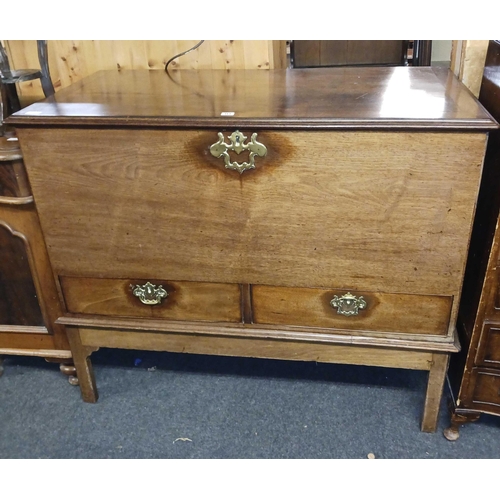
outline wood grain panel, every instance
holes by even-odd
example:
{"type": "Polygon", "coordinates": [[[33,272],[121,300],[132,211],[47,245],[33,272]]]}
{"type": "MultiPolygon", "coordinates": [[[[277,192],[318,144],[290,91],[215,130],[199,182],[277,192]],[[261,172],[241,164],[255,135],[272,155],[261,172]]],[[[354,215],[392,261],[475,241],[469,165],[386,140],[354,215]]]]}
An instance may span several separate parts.
{"type": "Polygon", "coordinates": [[[488,412],[488,407],[493,412],[498,413],[500,406],[500,371],[491,371],[483,370],[479,368],[473,369],[472,379],[474,382],[474,391],[472,397],[472,402],[479,407],[479,409],[483,408],[483,411],[488,412]]]}
{"type": "Polygon", "coordinates": [[[0,197],[26,197],[31,195],[31,191],[24,166],[22,159],[21,151],[19,147],[18,138],[12,132],[8,132],[0,138],[0,197]]]}
{"type": "Polygon", "coordinates": [[[268,156],[257,159],[257,168],[242,175],[224,169],[222,162],[210,155],[208,148],[217,138],[215,131],[160,130],[105,130],[19,129],[31,183],[54,266],[59,275],[142,278],[147,275],[166,280],[264,284],[278,286],[329,288],[333,282],[338,288],[390,293],[458,296],[481,169],[485,140],[484,134],[297,132],[259,131],[258,139],[268,146],[268,156]]]}
{"type": "Polygon", "coordinates": [[[295,67],[310,67],[354,65],[404,65],[404,55],[405,41],[401,40],[293,40],[294,64],[295,67]]]}
{"type": "MultiPolygon", "coordinates": [[[[33,356],[46,358],[51,358],[51,360],[65,360],[66,363],[71,359],[72,355],[71,350],[57,350],[46,348],[38,349],[8,348],[0,347],[0,354],[8,356],[18,355],[25,356],[33,356]]],[[[2,345],[1,342],[1,336],[0,339],[0,345],[2,345]]]]}
{"type": "Polygon", "coordinates": [[[391,130],[412,129],[488,131],[497,129],[498,125],[470,94],[446,68],[418,67],[365,67],[361,68],[326,68],[264,71],[254,70],[189,70],[166,72],[162,70],[116,70],[100,71],[57,93],[49,99],[39,102],[8,117],[5,123],[16,125],[53,126],[157,126],[203,128],[216,128],[267,127],[275,129],[340,129],[391,130]],[[314,92],[310,88],[310,81],[314,81],[314,92]],[[228,117],[222,112],[234,112],[228,117]]]}
{"type": "Polygon", "coordinates": [[[118,280],[65,277],[60,278],[67,310],[72,313],[94,314],[107,316],[134,317],[194,321],[208,321],[237,322],[241,321],[241,308],[240,287],[236,284],[225,284],[160,281],[152,279],[136,280],[124,279],[118,280]],[[146,305],[140,302],[139,298],[133,295],[131,287],[144,284],[148,281],[155,285],[161,285],[168,292],[168,296],[158,305],[146,305]]]}
{"type": "Polygon", "coordinates": [[[448,354],[442,354],[434,353],[432,357],[432,362],[428,380],[423,416],[420,429],[424,432],[435,432],[436,430],[443,390],[450,357],[448,354]]]}
{"type": "MultiPolygon", "coordinates": [[[[194,46],[200,40],[50,40],[48,44],[49,60],[49,67],[56,92],[61,89],[97,71],[104,69],[162,69],[170,58],[194,46]]],[[[234,40],[207,40],[196,50],[172,62],[168,69],[269,69],[286,67],[286,41],[256,40],[252,41],[234,40]]],[[[37,55],[36,40],[9,40],[5,42],[12,69],[39,68],[37,55]]],[[[20,83],[20,98],[26,102],[44,98],[39,81],[20,83]]]]}
{"type": "Polygon", "coordinates": [[[345,317],[329,304],[335,295],[341,298],[348,290],[330,290],[307,288],[297,288],[252,286],[253,319],[255,323],[285,325],[313,326],[340,329],[435,335],[447,335],[452,301],[452,297],[423,296],[399,294],[374,293],[358,291],[352,292],[358,297],[362,296],[366,303],[365,309],[360,309],[358,315],[345,317]]]}
{"type": "Polygon", "coordinates": [[[317,40],[293,40],[293,45],[294,67],[311,67],[320,66],[321,41],[317,40]]]}
{"type": "Polygon", "coordinates": [[[414,351],[437,352],[447,353],[458,352],[460,348],[455,331],[451,337],[383,333],[379,335],[374,332],[369,332],[346,330],[335,330],[326,328],[297,326],[284,326],[236,323],[218,323],[187,321],[176,321],[161,319],[151,319],[146,322],[140,318],[125,318],[66,314],[58,319],[56,323],[72,327],[97,328],[103,330],[110,330],[123,329],[137,332],[150,331],[166,333],[184,333],[232,337],[257,338],[280,341],[314,342],[324,344],[347,345],[354,345],[364,347],[379,347],[391,349],[405,349],[414,351]]]}
{"type": "Polygon", "coordinates": [[[347,64],[360,65],[366,64],[385,65],[383,64],[394,65],[404,65],[404,50],[406,47],[405,41],[401,40],[349,40],[347,43],[347,64]]]}
{"type": "Polygon", "coordinates": [[[483,327],[475,358],[475,363],[478,365],[489,366],[497,368],[500,368],[500,324],[490,324],[486,323],[483,327]]]}
{"type": "MultiPolygon", "coordinates": [[[[43,348],[68,350],[64,328],[55,322],[63,314],[54,277],[37,213],[33,203],[20,205],[0,205],[0,231],[6,231],[5,235],[10,233],[13,239],[23,241],[25,252],[25,257],[29,262],[29,267],[38,305],[43,319],[43,325],[51,335],[46,336],[52,338],[50,345],[38,346],[37,336],[32,325],[26,327],[25,341],[16,345],[18,336],[15,328],[12,332],[11,342],[8,335],[2,337],[1,347],[23,348],[29,344],[29,339],[33,338],[33,342],[30,348],[34,349],[43,348]]],[[[28,304],[23,305],[24,296],[20,294],[18,303],[11,306],[22,309],[28,304]]],[[[11,260],[7,254],[6,261],[9,264],[11,260]]],[[[33,289],[29,292],[30,286],[26,292],[33,294],[33,289]]],[[[37,312],[31,316],[37,318],[37,312]]]]}
{"type": "Polygon", "coordinates": [[[348,51],[350,42],[346,40],[320,40],[320,47],[319,66],[328,66],[345,65],[350,63],[348,51]]]}
{"type": "Polygon", "coordinates": [[[183,334],[161,334],[141,331],[140,335],[135,332],[123,330],[107,331],[103,334],[102,330],[89,328],[79,328],[82,342],[86,346],[178,352],[277,359],[340,363],[424,370],[430,370],[432,354],[427,352],[420,352],[404,350],[317,344],[310,342],[278,341],[259,339],[229,338],[203,335],[183,334]]]}
{"type": "MultiPolygon", "coordinates": [[[[59,346],[55,346],[54,335],[38,334],[30,333],[32,334],[9,332],[0,332],[0,353],[5,349],[10,349],[31,351],[42,350],[60,350],[59,346]]],[[[71,354],[67,355],[69,351],[67,346],[65,351],[61,351],[64,353],[64,357],[71,357],[71,354]]]]}
{"type": "MultiPolygon", "coordinates": [[[[0,219],[0,324],[5,325],[43,326],[44,324],[31,271],[25,240],[15,236],[3,226],[0,219]]],[[[0,209],[0,218],[2,213],[0,209]]]]}
{"type": "Polygon", "coordinates": [[[451,61],[450,67],[455,74],[473,94],[474,96],[478,97],[480,92],[481,83],[485,66],[485,62],[489,41],[487,40],[453,40],[452,46],[451,61]]]}
{"type": "Polygon", "coordinates": [[[0,196],[9,198],[20,197],[24,198],[31,195],[31,190],[26,176],[23,162],[20,159],[19,161],[5,162],[0,162],[0,196]]]}

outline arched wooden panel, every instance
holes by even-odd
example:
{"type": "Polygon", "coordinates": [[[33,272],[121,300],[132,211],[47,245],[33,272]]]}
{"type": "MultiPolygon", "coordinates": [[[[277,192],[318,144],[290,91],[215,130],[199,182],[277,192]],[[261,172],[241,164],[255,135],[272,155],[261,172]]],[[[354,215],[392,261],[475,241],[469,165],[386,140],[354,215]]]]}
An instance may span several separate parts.
{"type": "Polygon", "coordinates": [[[43,326],[44,322],[38,300],[36,291],[31,272],[26,241],[21,234],[14,231],[5,223],[0,220],[0,324],[5,325],[43,326]]]}

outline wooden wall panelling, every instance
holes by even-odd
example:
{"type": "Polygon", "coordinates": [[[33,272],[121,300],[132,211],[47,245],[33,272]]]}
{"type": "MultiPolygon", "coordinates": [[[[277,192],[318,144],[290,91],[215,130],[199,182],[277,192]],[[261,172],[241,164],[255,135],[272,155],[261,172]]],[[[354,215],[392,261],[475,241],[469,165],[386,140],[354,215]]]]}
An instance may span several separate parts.
{"type": "Polygon", "coordinates": [[[272,43],[272,53],[273,59],[270,65],[271,68],[279,69],[279,68],[283,69],[288,67],[289,64],[287,54],[287,46],[286,41],[278,40],[274,40],[272,43]]]}
{"type": "MultiPolygon", "coordinates": [[[[40,67],[37,55],[37,48],[35,40],[24,40],[8,41],[2,40],[8,54],[10,65],[12,69],[32,69],[40,67]]],[[[30,102],[44,97],[40,81],[40,79],[24,82],[18,86],[18,90],[22,106],[30,102]]],[[[49,48],[49,66],[51,70],[51,78],[55,88],[57,91],[60,86],[55,55],[49,48]]]]}
{"type": "Polygon", "coordinates": [[[244,61],[245,57],[244,48],[244,42],[235,40],[235,41],[226,40],[226,41],[218,40],[220,41],[211,41],[210,46],[212,61],[212,65],[213,69],[230,69],[235,67],[235,61],[244,61]]]}
{"type": "Polygon", "coordinates": [[[348,56],[350,45],[348,40],[321,40],[320,43],[319,66],[340,65],[346,65],[350,60],[348,56]]]}
{"type": "MultiPolygon", "coordinates": [[[[56,91],[66,87],[82,78],[102,69],[162,69],[170,58],[195,46],[198,40],[132,40],[50,40],[48,46],[50,72],[56,91]]],[[[207,40],[199,48],[172,62],[168,69],[269,69],[286,67],[286,42],[281,40],[272,41],[266,40],[245,41],[241,40],[207,40]]],[[[39,67],[35,40],[10,40],[4,41],[13,69],[30,68],[39,67]]],[[[21,103],[25,105],[44,97],[39,80],[22,83],[19,88],[21,103]]]]}
{"type": "Polygon", "coordinates": [[[311,41],[304,41],[308,43],[296,43],[296,41],[293,42],[294,63],[295,67],[302,67],[306,65],[316,66],[320,66],[320,45],[321,41],[317,40],[313,40],[311,41]]]}
{"type": "Polygon", "coordinates": [[[451,62],[450,67],[453,72],[477,98],[479,95],[480,89],[488,46],[489,40],[453,40],[452,45],[451,62]]]}
{"type": "Polygon", "coordinates": [[[293,40],[294,62],[294,67],[312,67],[331,66],[354,65],[382,65],[387,64],[398,65],[402,65],[404,61],[404,54],[405,42],[400,40],[293,40]]]}

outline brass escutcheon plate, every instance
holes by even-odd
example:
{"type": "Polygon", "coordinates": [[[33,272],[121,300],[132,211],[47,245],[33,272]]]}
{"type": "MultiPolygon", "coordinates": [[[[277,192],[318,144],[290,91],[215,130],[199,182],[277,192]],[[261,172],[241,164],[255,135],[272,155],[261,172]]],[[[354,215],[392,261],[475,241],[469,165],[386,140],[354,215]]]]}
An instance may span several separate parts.
{"type": "Polygon", "coordinates": [[[134,296],[138,297],[143,304],[149,305],[153,305],[160,304],[163,299],[168,297],[168,293],[161,285],[157,286],[148,282],[143,285],[131,285],[132,292],[134,296]]]}
{"type": "Polygon", "coordinates": [[[230,143],[226,143],[222,132],[218,133],[219,140],[210,147],[210,153],[217,158],[223,157],[225,168],[238,171],[241,175],[245,170],[255,169],[255,156],[264,157],[267,153],[267,148],[261,143],[257,142],[257,133],[252,134],[250,142],[245,144],[247,137],[237,130],[228,136],[230,143]],[[240,163],[233,160],[232,162],[228,151],[233,151],[238,155],[244,151],[249,151],[249,157],[248,162],[244,162],[240,163]]]}
{"type": "Polygon", "coordinates": [[[346,316],[351,316],[358,315],[360,310],[365,309],[367,305],[366,301],[364,300],[363,296],[357,297],[348,292],[340,297],[339,298],[336,294],[330,302],[330,304],[333,308],[337,308],[337,313],[346,316]]]}

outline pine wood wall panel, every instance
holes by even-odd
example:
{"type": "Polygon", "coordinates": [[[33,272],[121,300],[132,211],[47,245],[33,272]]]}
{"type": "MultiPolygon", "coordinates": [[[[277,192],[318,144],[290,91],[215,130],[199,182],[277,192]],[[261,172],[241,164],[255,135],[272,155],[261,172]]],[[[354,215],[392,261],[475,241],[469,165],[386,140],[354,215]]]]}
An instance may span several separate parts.
{"type": "MultiPolygon", "coordinates": [[[[50,40],[48,46],[50,72],[56,91],[86,76],[102,69],[163,69],[167,61],[173,56],[194,46],[199,40],[159,40],[147,41],[135,40],[131,41],[121,40],[50,40]]],[[[172,62],[168,69],[269,69],[286,67],[286,41],[257,40],[253,41],[233,40],[207,40],[199,48],[172,62]]],[[[4,40],[9,55],[11,66],[15,69],[39,67],[35,40],[4,40]]],[[[39,81],[21,83],[19,93],[23,104],[42,98],[43,94],[39,81]]]]}
{"type": "Polygon", "coordinates": [[[469,89],[473,94],[478,98],[484,70],[486,56],[489,40],[452,40],[451,64],[450,65],[451,69],[455,74],[469,89]]]}

